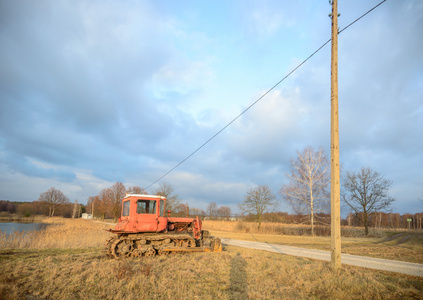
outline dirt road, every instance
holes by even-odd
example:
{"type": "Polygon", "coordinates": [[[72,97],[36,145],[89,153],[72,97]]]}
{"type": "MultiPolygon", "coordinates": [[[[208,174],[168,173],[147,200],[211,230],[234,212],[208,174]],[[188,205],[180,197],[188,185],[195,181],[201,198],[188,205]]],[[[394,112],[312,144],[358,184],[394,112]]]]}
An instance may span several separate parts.
{"type": "MultiPolygon", "coordinates": [[[[411,263],[391,260],[374,258],[362,256],[353,255],[342,253],[341,258],[342,264],[357,266],[379,270],[388,271],[411,275],[423,277],[423,264],[411,263]]],[[[290,255],[328,261],[332,260],[331,259],[329,251],[318,250],[273,244],[257,242],[245,241],[221,238],[223,244],[247,248],[267,251],[290,255]]]]}

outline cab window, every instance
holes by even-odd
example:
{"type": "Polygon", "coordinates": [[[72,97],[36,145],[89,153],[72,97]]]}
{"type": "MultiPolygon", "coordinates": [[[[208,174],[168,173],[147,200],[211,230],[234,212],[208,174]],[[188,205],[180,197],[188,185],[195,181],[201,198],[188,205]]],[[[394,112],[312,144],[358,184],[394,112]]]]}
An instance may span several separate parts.
{"type": "Polygon", "coordinates": [[[129,216],[130,206],[130,201],[126,201],[122,203],[124,204],[123,205],[122,216],[129,216]]]}
{"type": "Polygon", "coordinates": [[[156,210],[156,201],[154,200],[138,200],[137,203],[137,213],[140,214],[155,214],[156,210]]]}
{"type": "Polygon", "coordinates": [[[160,216],[163,217],[164,217],[164,200],[160,200],[160,216]]]}

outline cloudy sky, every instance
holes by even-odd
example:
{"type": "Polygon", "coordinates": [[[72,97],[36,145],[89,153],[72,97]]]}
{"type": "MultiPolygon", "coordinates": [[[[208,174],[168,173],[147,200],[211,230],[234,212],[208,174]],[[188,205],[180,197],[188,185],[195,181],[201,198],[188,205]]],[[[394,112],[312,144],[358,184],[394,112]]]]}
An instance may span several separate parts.
{"type": "MultiPolygon", "coordinates": [[[[31,201],[52,186],[62,190],[71,200],[86,204],[87,198],[119,181],[128,186],[148,187],[220,130],[330,38],[330,6],[327,0],[257,1],[99,1],[44,1],[0,0],[0,200],[31,201]]],[[[423,165],[423,2],[418,0],[389,0],[339,35],[339,75],[340,153],[343,170],[357,171],[362,167],[371,167],[393,181],[390,192],[397,199],[393,210],[402,213],[423,212],[423,165]]],[[[277,196],[281,186],[286,183],[290,159],[306,146],[321,147],[330,155],[330,43],[297,71],[208,144],[162,180],[171,184],[182,200],[191,206],[204,209],[211,202],[232,207],[235,212],[248,189],[259,184],[268,184],[277,196]]],[[[343,28],[377,4],[380,0],[339,1],[339,28],[343,28]]],[[[289,212],[287,205],[282,203],[280,209],[289,212]]]]}

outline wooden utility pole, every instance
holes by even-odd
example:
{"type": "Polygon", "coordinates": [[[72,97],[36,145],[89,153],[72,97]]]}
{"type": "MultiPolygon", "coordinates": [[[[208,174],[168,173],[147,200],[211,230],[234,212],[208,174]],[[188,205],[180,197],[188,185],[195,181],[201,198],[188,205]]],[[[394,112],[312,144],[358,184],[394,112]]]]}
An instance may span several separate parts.
{"type": "Polygon", "coordinates": [[[338,104],[338,19],[337,0],[332,0],[332,10],[331,17],[332,21],[331,58],[331,266],[332,270],[338,270],[341,266],[341,241],[340,218],[340,177],[339,154],[339,127],[338,104]]]}

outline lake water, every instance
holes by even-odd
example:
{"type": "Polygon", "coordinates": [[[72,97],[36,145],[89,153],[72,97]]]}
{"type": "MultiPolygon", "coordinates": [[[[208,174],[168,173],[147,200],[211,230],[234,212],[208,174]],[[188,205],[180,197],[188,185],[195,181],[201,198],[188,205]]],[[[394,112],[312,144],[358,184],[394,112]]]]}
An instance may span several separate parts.
{"type": "Polygon", "coordinates": [[[6,222],[0,222],[0,231],[5,232],[3,233],[9,234],[15,231],[23,232],[24,231],[36,230],[40,230],[48,226],[48,224],[38,223],[26,223],[6,222]]]}

